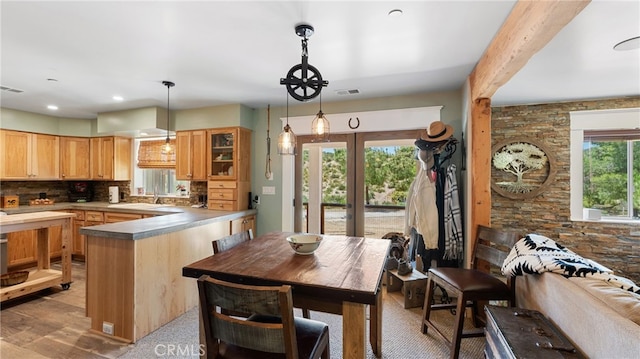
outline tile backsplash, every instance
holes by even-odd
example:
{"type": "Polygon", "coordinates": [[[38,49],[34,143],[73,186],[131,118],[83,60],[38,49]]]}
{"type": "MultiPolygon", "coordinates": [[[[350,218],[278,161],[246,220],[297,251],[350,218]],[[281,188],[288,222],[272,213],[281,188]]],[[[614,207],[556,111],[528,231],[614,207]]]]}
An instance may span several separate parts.
{"type": "MultiPolygon", "coordinates": [[[[40,193],[46,193],[46,198],[48,198],[56,203],[63,202],[69,202],[68,192],[70,184],[77,181],[2,181],[0,184],[0,194],[5,195],[19,196],[19,205],[29,205],[29,201],[40,197],[40,193]]],[[[102,202],[108,202],[108,188],[111,186],[119,186],[120,200],[126,202],[152,202],[152,196],[131,196],[131,188],[130,181],[90,181],[93,185],[94,194],[93,201],[102,202]]],[[[207,182],[192,182],[188,197],[161,197],[161,202],[177,205],[187,206],[198,203],[198,194],[206,194],[207,186],[207,182]]]]}

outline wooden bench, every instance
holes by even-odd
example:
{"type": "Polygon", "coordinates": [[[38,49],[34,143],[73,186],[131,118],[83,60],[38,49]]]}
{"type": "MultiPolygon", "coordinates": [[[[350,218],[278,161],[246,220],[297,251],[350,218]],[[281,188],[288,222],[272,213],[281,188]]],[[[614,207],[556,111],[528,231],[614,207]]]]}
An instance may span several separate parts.
{"type": "Polygon", "coordinates": [[[391,270],[387,270],[387,292],[392,292],[401,291],[404,297],[404,307],[405,309],[423,306],[427,282],[427,275],[424,274],[415,269],[407,275],[399,275],[397,269],[393,269],[391,270]]]}

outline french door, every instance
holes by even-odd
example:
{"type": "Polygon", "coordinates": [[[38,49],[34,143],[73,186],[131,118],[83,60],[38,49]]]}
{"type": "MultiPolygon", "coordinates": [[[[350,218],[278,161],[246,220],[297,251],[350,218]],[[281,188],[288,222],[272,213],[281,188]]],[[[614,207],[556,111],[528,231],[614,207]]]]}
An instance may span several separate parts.
{"type": "Polygon", "coordinates": [[[402,193],[415,176],[416,167],[414,147],[413,143],[418,136],[418,130],[332,134],[329,142],[314,143],[312,136],[297,136],[298,155],[295,157],[294,188],[294,231],[301,232],[340,234],[379,238],[385,233],[394,231],[404,232],[404,200],[402,193]],[[379,161],[386,161],[385,167],[389,174],[389,180],[394,183],[384,183],[385,178],[372,180],[376,174],[369,171],[378,171],[379,161]],[[412,164],[408,170],[400,171],[397,168],[406,168],[407,163],[412,164]],[[399,182],[403,188],[399,191],[395,187],[399,182]]]}

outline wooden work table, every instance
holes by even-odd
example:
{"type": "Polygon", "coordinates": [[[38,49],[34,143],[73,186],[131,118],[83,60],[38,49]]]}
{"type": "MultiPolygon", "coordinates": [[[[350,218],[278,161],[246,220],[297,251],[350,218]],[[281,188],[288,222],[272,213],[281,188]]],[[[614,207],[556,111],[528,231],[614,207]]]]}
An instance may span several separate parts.
{"type": "Polygon", "coordinates": [[[27,230],[37,230],[37,269],[30,272],[28,279],[23,283],[1,288],[0,293],[1,301],[12,299],[60,284],[63,289],[68,289],[71,283],[71,220],[76,214],[48,211],[19,214],[5,216],[0,216],[0,233],[4,234],[27,230]],[[50,269],[49,227],[62,226],[62,252],[61,259],[62,267],[61,271],[50,269]]]}

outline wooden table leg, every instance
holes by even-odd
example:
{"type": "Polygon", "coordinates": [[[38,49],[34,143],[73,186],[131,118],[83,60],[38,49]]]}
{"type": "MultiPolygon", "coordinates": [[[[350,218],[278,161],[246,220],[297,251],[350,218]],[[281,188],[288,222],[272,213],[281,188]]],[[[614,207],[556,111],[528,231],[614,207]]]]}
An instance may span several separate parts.
{"type": "Polygon", "coordinates": [[[71,226],[71,219],[66,219],[62,225],[62,230],[61,234],[62,246],[61,262],[62,268],[62,284],[68,284],[72,282],[71,267],[71,250],[72,242],[71,235],[72,237],[71,226]]]}
{"type": "Polygon", "coordinates": [[[50,259],[49,240],[49,236],[50,232],[48,228],[38,228],[37,231],[37,266],[38,270],[46,269],[50,269],[50,259]]]}
{"type": "Polygon", "coordinates": [[[349,302],[343,302],[343,359],[364,359],[366,356],[366,314],[366,305],[364,304],[349,302]]]}
{"type": "Polygon", "coordinates": [[[382,349],[381,351],[382,339],[382,298],[381,291],[379,291],[376,297],[376,304],[370,306],[370,343],[373,352],[377,357],[381,357],[382,349]]]}

